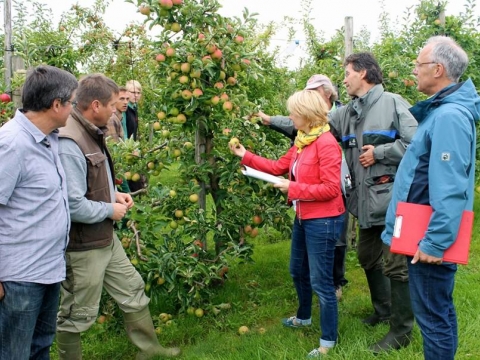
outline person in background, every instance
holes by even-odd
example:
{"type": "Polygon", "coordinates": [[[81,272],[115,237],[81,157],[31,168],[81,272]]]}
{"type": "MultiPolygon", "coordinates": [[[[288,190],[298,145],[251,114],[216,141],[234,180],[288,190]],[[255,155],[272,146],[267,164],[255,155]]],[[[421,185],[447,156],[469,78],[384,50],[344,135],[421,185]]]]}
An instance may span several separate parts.
{"type": "Polygon", "coordinates": [[[65,250],[67,246],[70,223],[65,173],[58,155],[58,128],[63,127],[74,105],[74,97],[78,82],[72,74],[52,66],[41,65],[29,71],[22,90],[23,109],[17,110],[15,117],[0,128],[0,171],[2,175],[0,183],[0,360],[48,359],[55,332],[56,316],[59,300],[60,282],[65,279],[65,250]]]}
{"type": "MultiPolygon", "coordinates": [[[[126,118],[127,137],[129,138],[133,137],[134,140],[137,140],[137,136],[139,123],[138,112],[138,104],[141,98],[142,94],[142,86],[138,81],[134,80],[129,80],[126,84],[126,88],[130,93],[130,97],[127,109],[125,114],[126,118]]],[[[146,187],[147,185],[147,177],[143,174],[141,174],[141,179],[138,181],[128,181],[128,186],[131,192],[133,193],[146,187]]]]}
{"type": "MultiPolygon", "coordinates": [[[[104,134],[110,141],[117,142],[121,139],[126,141],[127,137],[126,116],[126,111],[128,107],[130,96],[130,92],[124,87],[119,87],[119,96],[118,100],[116,104],[116,111],[112,115],[107,124],[106,130],[104,134]]],[[[120,187],[121,192],[130,193],[130,189],[128,185],[128,181],[125,179],[116,179],[116,182],[120,187]]]]}
{"type": "Polygon", "coordinates": [[[457,265],[442,262],[444,252],[453,245],[457,236],[463,210],[472,210],[473,205],[476,152],[476,131],[475,122],[480,118],[480,98],[471,79],[458,83],[468,64],[468,57],[464,50],[450,37],[436,36],[429,39],[419,53],[413,72],[417,80],[417,89],[428,96],[427,100],[419,102],[409,110],[419,122],[418,129],[400,164],[394,184],[392,200],[389,205],[386,217],[386,227],[382,235],[383,240],[388,247],[391,242],[395,220],[395,213],[398,201],[432,206],[433,211],[428,228],[423,238],[419,240],[418,250],[413,257],[408,257],[408,266],[412,307],[423,338],[424,359],[429,360],[454,360],[458,344],[457,320],[453,300],[454,283],[457,265]]]}
{"type": "MultiPolygon", "coordinates": [[[[337,300],[341,300],[342,294],[342,288],[349,282],[345,277],[345,265],[347,249],[347,233],[349,221],[349,215],[346,211],[344,222],[344,228],[336,244],[334,260],[334,271],[333,276],[337,300]]],[[[330,112],[342,106],[338,99],[338,94],[330,79],[326,76],[321,74],[315,74],[307,82],[305,90],[312,90],[316,91],[321,95],[327,106],[330,112]]],[[[267,125],[274,130],[279,132],[290,138],[293,143],[297,133],[292,121],[288,116],[270,116],[260,111],[256,114],[261,118],[264,125],[267,125]]]]}
{"type": "Polygon", "coordinates": [[[338,309],[333,280],[333,267],[335,244],[343,228],[345,208],[340,183],[340,175],[342,152],[337,142],[330,132],[327,120],[328,108],[318,92],[303,90],[294,94],[288,99],[287,106],[294,125],[298,131],[294,146],[278,160],[269,160],[246,151],[242,145],[230,144],[230,150],[242,159],[241,163],[255,169],[275,175],[288,174],[288,179],[282,179],[280,183],[273,185],[287,195],[289,203],[293,204],[296,214],[293,226],[290,265],[290,272],[298,295],[299,305],[296,315],[282,320],[282,325],[293,328],[299,328],[311,325],[312,293],[316,293],[320,300],[320,323],[321,331],[320,346],[309,353],[308,357],[315,358],[324,355],[336,344],[338,325],[338,309]]]}
{"type": "Polygon", "coordinates": [[[117,303],[123,315],[126,331],[131,342],[139,349],[136,359],[148,359],[156,356],[173,357],[180,354],[180,348],[164,348],[158,342],[148,306],[149,300],[145,293],[143,280],[128,258],[114,230],[114,222],[123,219],[128,211],[134,204],[131,195],[114,191],[114,167],[106,145],[103,130],[115,109],[119,94],[119,89],[115,82],[101,74],[93,74],[87,76],[80,81],[76,99],[78,103],[60,134],[60,158],[67,174],[68,195],[71,217],[70,241],[66,253],[67,278],[62,283],[60,307],[57,322],[57,343],[59,360],[77,360],[82,358],[81,339],[80,334],[92,326],[97,316],[103,287],[117,303]]]}
{"type": "Polygon", "coordinates": [[[110,137],[112,141],[117,142],[121,139],[126,141],[128,132],[126,125],[126,112],[128,107],[130,96],[130,92],[124,87],[119,87],[119,96],[118,100],[116,104],[116,110],[109,120],[107,124],[107,130],[105,133],[105,137],[110,137]]]}
{"type": "Polygon", "coordinates": [[[347,105],[329,114],[331,131],[342,144],[352,180],[352,187],[347,192],[347,207],[351,214],[357,217],[359,225],[359,236],[357,248],[358,259],[366,275],[374,311],[372,315],[363,320],[365,324],[374,326],[382,322],[388,322],[390,328],[385,336],[369,348],[376,354],[409,345],[414,321],[410,301],[407,264],[405,256],[391,253],[389,247],[382,244],[381,235],[384,228],[386,211],[391,198],[391,192],[399,163],[417,128],[417,122],[409,111],[409,105],[401,96],[384,91],[382,71],[373,55],[369,53],[355,53],[345,59],[345,77],[343,82],[349,95],[353,98],[347,105]]]}
{"type": "Polygon", "coordinates": [[[132,136],[135,141],[137,138],[138,126],[139,122],[138,115],[138,104],[141,98],[142,94],[142,86],[138,81],[134,80],[130,80],[126,82],[125,88],[130,92],[130,96],[127,110],[126,111],[126,118],[127,138],[131,138],[132,136]]]}

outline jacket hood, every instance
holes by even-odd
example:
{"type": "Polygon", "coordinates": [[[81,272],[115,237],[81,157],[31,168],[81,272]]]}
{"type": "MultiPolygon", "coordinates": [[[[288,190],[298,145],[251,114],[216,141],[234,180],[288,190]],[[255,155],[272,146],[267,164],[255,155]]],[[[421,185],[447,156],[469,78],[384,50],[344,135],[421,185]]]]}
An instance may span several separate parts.
{"type": "Polygon", "coordinates": [[[470,78],[464,82],[449,85],[430,98],[418,103],[409,110],[420,123],[428,114],[431,110],[443,104],[452,103],[462,106],[470,112],[473,120],[478,121],[480,117],[480,97],[477,93],[476,89],[470,78]]]}

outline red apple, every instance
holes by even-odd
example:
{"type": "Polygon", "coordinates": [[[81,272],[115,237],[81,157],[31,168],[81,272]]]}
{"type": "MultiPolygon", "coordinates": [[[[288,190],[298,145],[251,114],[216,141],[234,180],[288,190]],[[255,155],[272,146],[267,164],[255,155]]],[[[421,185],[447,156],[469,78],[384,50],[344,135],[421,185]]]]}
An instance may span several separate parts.
{"type": "Polygon", "coordinates": [[[231,102],[227,101],[223,104],[223,109],[226,111],[231,111],[233,108],[233,104],[231,102]]]}
{"type": "Polygon", "coordinates": [[[227,80],[227,84],[231,85],[232,86],[236,84],[237,83],[237,79],[233,77],[229,77],[227,80]]]}
{"type": "Polygon", "coordinates": [[[192,95],[196,98],[201,97],[199,96],[203,95],[203,91],[201,89],[197,88],[195,88],[192,93],[192,95]]]}
{"type": "Polygon", "coordinates": [[[170,47],[168,48],[167,48],[166,52],[166,56],[168,57],[172,57],[174,56],[176,51],[175,50],[174,48],[170,47]]]}
{"type": "Polygon", "coordinates": [[[188,76],[184,75],[182,75],[181,77],[180,75],[179,82],[182,84],[186,84],[190,81],[189,80],[188,76]]]}
{"type": "Polygon", "coordinates": [[[213,105],[217,105],[219,103],[220,99],[218,96],[214,96],[211,98],[211,102],[213,105]]]}
{"type": "Polygon", "coordinates": [[[186,63],[182,63],[181,68],[180,66],[180,70],[184,73],[186,73],[190,72],[191,66],[188,62],[186,63]]]}
{"type": "Polygon", "coordinates": [[[173,6],[173,4],[172,0],[159,0],[160,7],[166,9],[171,9],[173,6]]]}
{"type": "Polygon", "coordinates": [[[192,96],[192,92],[188,90],[183,90],[181,96],[182,94],[182,98],[186,100],[190,100],[192,96]]]}
{"type": "Polygon", "coordinates": [[[151,14],[150,13],[151,11],[149,6],[141,5],[138,8],[139,12],[142,14],[147,16],[151,14]]]}
{"type": "Polygon", "coordinates": [[[242,36],[238,35],[234,38],[234,42],[238,44],[239,44],[243,43],[244,39],[242,36]]]}
{"type": "Polygon", "coordinates": [[[223,54],[222,53],[220,49],[216,49],[211,55],[212,58],[216,60],[220,60],[221,59],[223,54]]]}
{"type": "Polygon", "coordinates": [[[3,103],[7,103],[11,102],[11,98],[9,94],[5,93],[2,93],[0,96],[0,101],[3,103]]]}
{"type": "Polygon", "coordinates": [[[214,44],[211,44],[207,45],[207,51],[209,54],[213,54],[217,49],[217,46],[214,44]]]}
{"type": "Polygon", "coordinates": [[[161,54],[158,54],[156,57],[156,61],[159,62],[164,62],[166,58],[165,55],[161,54]]]}
{"type": "Polygon", "coordinates": [[[258,215],[256,215],[252,217],[252,222],[257,225],[261,224],[263,221],[263,219],[258,215]]]}

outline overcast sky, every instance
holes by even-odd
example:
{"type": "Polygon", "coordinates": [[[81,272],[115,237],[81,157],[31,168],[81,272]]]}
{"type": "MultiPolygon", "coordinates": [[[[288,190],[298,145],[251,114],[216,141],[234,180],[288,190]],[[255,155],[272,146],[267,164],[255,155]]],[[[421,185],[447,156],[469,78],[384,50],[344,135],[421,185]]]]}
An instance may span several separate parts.
{"type": "MultiPolygon", "coordinates": [[[[312,0],[312,10],[311,14],[312,22],[317,31],[323,31],[327,39],[344,25],[345,16],[353,16],[354,34],[364,27],[371,32],[373,41],[378,35],[378,23],[379,15],[382,11],[382,2],[393,23],[401,23],[405,10],[409,7],[419,4],[419,0],[353,0],[312,0]]],[[[248,8],[250,13],[256,12],[260,22],[265,23],[273,21],[281,25],[285,16],[301,18],[301,0],[219,0],[223,7],[221,13],[225,16],[241,16],[243,8],[248,8]]],[[[108,27],[120,32],[130,22],[141,22],[146,18],[137,12],[136,6],[121,0],[111,0],[104,19],[108,27]]],[[[287,64],[292,67],[299,63],[298,58],[303,53],[302,48],[304,44],[304,36],[299,29],[294,42],[287,41],[287,31],[281,32],[274,36],[273,45],[280,47],[282,57],[289,54],[294,55],[287,64]]],[[[52,8],[54,22],[58,22],[62,13],[70,8],[78,0],[36,0],[52,8]]],[[[458,14],[464,11],[465,0],[450,0],[447,9],[447,14],[458,14]]],[[[82,6],[89,6],[94,3],[94,0],[81,0],[82,6]]],[[[477,7],[476,12],[480,16],[480,11],[477,7]]]]}

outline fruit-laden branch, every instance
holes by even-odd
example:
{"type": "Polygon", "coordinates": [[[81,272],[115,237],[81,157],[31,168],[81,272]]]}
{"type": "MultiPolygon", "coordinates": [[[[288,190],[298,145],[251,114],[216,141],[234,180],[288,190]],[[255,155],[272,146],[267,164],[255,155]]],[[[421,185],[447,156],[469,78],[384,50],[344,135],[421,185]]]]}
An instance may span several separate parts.
{"type": "Polygon", "coordinates": [[[137,252],[137,254],[140,260],[145,261],[149,260],[144,256],[143,255],[141,252],[140,242],[139,233],[135,226],[135,223],[132,222],[129,227],[133,230],[134,234],[137,252]]]}
{"type": "Polygon", "coordinates": [[[158,146],[147,151],[146,153],[151,153],[162,149],[168,145],[168,142],[166,142],[158,146]]]}
{"type": "Polygon", "coordinates": [[[132,196],[135,196],[143,193],[147,193],[147,189],[146,187],[141,189],[140,189],[136,191],[128,193],[132,196]]]}
{"type": "Polygon", "coordinates": [[[229,246],[220,252],[215,258],[211,260],[207,259],[203,259],[204,262],[215,263],[218,261],[223,254],[234,248],[233,246],[229,246]]]}

